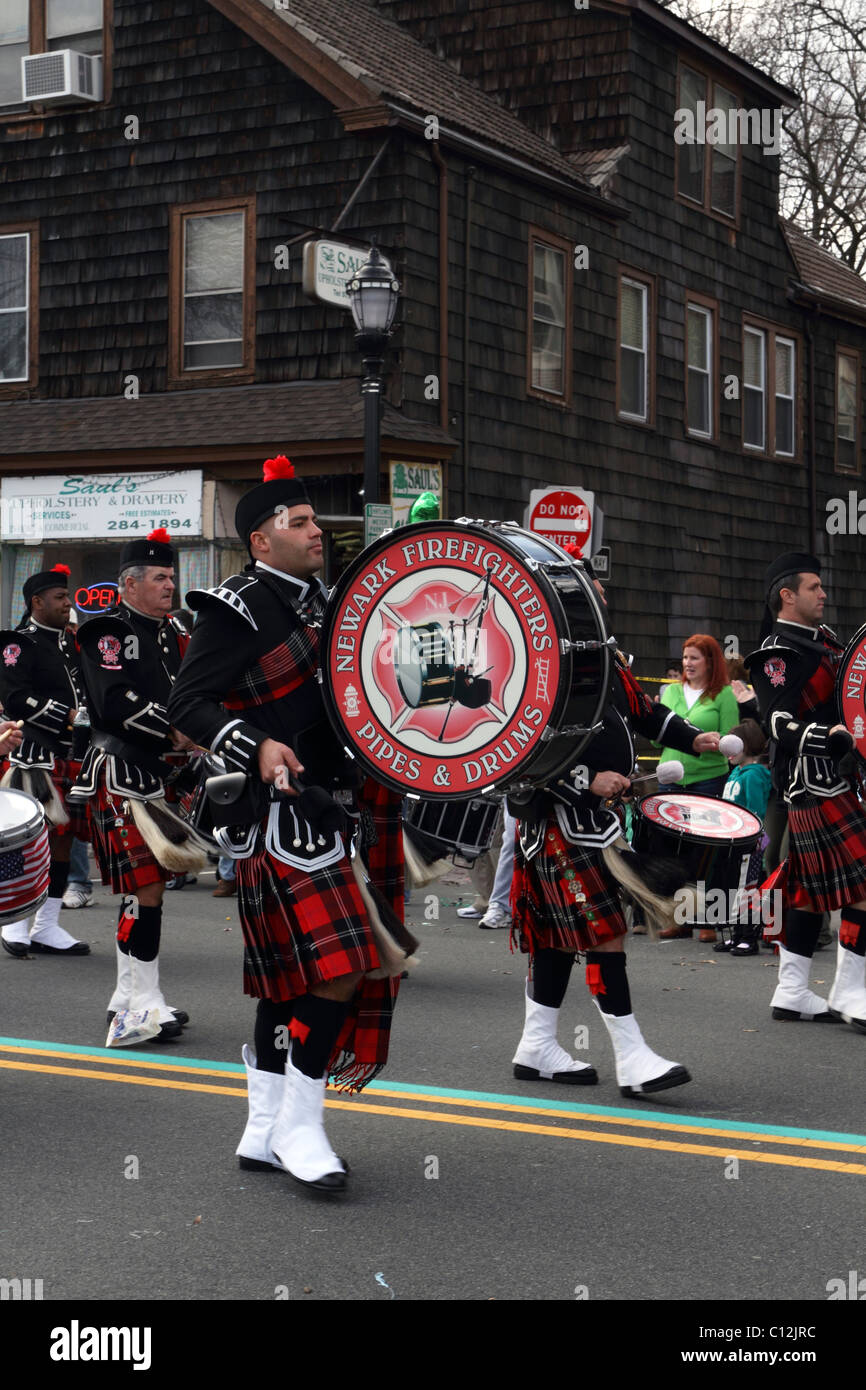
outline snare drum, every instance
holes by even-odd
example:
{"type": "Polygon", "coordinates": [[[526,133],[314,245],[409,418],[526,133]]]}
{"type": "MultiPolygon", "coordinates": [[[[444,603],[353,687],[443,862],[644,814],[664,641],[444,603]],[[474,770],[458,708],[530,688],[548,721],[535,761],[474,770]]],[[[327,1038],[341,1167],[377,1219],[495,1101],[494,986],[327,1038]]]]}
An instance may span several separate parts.
{"type": "Polygon", "coordinates": [[[366,548],[341,577],[329,601],[322,630],[322,689],[328,715],[341,741],[366,771],[393,790],[443,802],[477,799],[479,794],[540,787],[580,762],[580,753],[600,729],[611,683],[614,639],[608,635],[604,608],[582,563],[543,537],[512,524],[462,521],[421,523],[385,534],[366,548]]]}
{"type": "Polygon", "coordinates": [[[404,818],[407,825],[418,835],[422,836],[425,850],[429,847],[431,860],[435,858],[451,858],[456,862],[458,857],[470,864],[489,850],[493,837],[500,806],[500,800],[488,798],[483,801],[475,800],[449,804],[426,801],[411,802],[404,818]]]}
{"type": "Polygon", "coordinates": [[[763,823],[757,815],[733,803],[692,793],[660,793],[641,798],[634,810],[632,845],[636,851],[680,861],[683,871],[683,882],[701,884],[705,893],[720,889],[726,894],[734,912],[737,892],[747,886],[749,862],[762,837],[763,823]]]}
{"type": "Polygon", "coordinates": [[[50,863],[48,830],[43,809],[32,797],[18,790],[2,789],[0,793],[0,925],[28,917],[41,905],[48,895],[50,863]]]}

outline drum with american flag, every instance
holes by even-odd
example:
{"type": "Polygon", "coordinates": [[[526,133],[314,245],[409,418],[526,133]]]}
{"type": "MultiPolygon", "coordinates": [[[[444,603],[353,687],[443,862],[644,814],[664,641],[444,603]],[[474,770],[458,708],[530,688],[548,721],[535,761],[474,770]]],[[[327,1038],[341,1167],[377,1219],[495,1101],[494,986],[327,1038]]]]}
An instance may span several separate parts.
{"type": "Polygon", "coordinates": [[[50,862],[48,832],[42,807],[26,793],[11,789],[0,789],[0,924],[26,918],[40,906],[48,895],[50,862]]]}

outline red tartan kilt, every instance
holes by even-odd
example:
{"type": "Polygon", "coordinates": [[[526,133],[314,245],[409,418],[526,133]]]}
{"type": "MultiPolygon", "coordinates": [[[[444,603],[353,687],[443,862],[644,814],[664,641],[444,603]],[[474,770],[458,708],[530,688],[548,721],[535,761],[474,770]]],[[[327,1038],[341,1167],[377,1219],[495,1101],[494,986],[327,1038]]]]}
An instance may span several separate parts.
{"type": "Polygon", "coordinates": [[[380,959],[348,856],[329,866],[309,873],[293,867],[266,853],[261,835],[257,851],[250,858],[237,860],[238,908],[245,942],[244,993],[280,1002],[308,993],[311,987],[354,973],[377,969],[380,959]]]}
{"type": "Polygon", "coordinates": [[[532,954],[537,950],[556,948],[583,952],[627,934],[617,886],[609,872],[598,849],[572,844],[560,837],[555,821],[549,821],[546,828],[544,846],[527,864],[519,849],[516,853],[511,902],[512,917],[521,951],[532,954]],[[577,904],[568,884],[578,884],[587,901],[577,904]],[[561,851],[550,838],[561,839],[561,851]]]}
{"type": "Polygon", "coordinates": [[[789,836],[787,898],[792,906],[809,911],[830,912],[866,898],[866,816],[853,791],[819,800],[810,797],[806,802],[796,801],[790,807],[788,819],[789,836]]]}
{"type": "Polygon", "coordinates": [[[80,803],[69,802],[68,797],[69,790],[79,775],[81,768],[81,761],[67,760],[55,756],[54,767],[50,775],[53,783],[70,817],[69,824],[65,826],[52,828],[52,833],[60,835],[70,835],[85,842],[90,841],[91,835],[90,822],[86,807],[80,803]]]}
{"type": "Polygon", "coordinates": [[[158,863],[145,843],[132,818],[122,813],[123,798],[117,797],[110,801],[105,784],[105,772],[102,768],[98,776],[96,795],[88,802],[94,854],[99,868],[103,884],[110,885],[114,894],[137,893],[142,888],[151,884],[167,882],[174,874],[158,863]]]}

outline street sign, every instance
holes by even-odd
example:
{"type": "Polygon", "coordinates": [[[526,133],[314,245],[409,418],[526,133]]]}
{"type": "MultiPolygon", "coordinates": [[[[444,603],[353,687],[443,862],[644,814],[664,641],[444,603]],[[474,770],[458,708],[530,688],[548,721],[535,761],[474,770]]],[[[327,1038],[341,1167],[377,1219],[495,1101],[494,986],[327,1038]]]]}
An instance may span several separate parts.
{"type": "Polygon", "coordinates": [[[583,553],[589,555],[591,551],[594,504],[594,493],[583,489],[558,487],[543,488],[531,491],[527,515],[527,528],[562,546],[574,541],[583,553]]]}
{"type": "Polygon", "coordinates": [[[388,504],[373,503],[365,505],[364,546],[368,545],[386,531],[392,528],[393,524],[392,507],[388,504]]]}
{"type": "Polygon", "coordinates": [[[392,461],[390,465],[391,499],[395,527],[407,524],[413,502],[425,492],[432,492],[439,498],[441,512],[442,500],[443,478],[442,465],[392,461]]]}
{"type": "Polygon", "coordinates": [[[609,582],[611,573],[611,552],[610,547],[601,547],[591,558],[594,572],[596,578],[603,582],[609,582]]]}
{"type": "MultiPolygon", "coordinates": [[[[320,239],[304,243],[302,288],[307,295],[348,310],[351,303],[346,288],[346,281],[352,276],[369,260],[371,248],[347,245],[343,242],[320,239]]],[[[390,262],[382,255],[382,273],[393,274],[390,262]]]]}

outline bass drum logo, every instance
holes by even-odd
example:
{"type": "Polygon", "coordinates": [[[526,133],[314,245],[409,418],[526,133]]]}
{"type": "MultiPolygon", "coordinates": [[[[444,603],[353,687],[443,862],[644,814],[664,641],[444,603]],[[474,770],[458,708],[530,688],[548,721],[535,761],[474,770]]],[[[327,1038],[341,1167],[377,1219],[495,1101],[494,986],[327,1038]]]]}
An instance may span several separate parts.
{"type": "Polygon", "coordinates": [[[556,715],[560,673],[557,602],[510,538],[479,527],[437,523],[402,528],[369,546],[342,579],[329,604],[323,636],[324,687],[329,714],[353,753],[378,779],[395,788],[431,799],[465,797],[519,778],[519,771],[536,753],[545,728],[556,715]]]}

